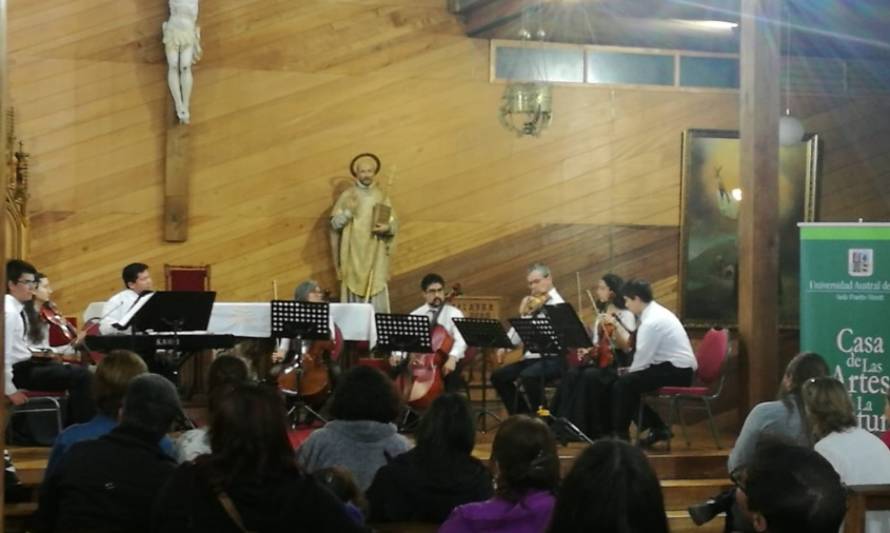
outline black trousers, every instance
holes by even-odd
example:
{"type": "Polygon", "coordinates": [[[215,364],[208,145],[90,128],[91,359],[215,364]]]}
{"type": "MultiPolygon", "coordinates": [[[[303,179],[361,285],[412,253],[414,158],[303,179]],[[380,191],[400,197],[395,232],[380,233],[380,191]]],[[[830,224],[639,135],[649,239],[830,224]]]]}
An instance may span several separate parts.
{"type": "Polygon", "coordinates": [[[563,362],[562,357],[544,357],[537,359],[527,359],[508,365],[493,372],[490,379],[493,386],[504,403],[509,414],[526,413],[536,410],[543,400],[543,385],[548,380],[555,379],[561,375],[563,368],[563,362]],[[520,381],[527,395],[530,406],[521,398],[516,402],[517,387],[516,383],[518,379],[520,381]]]}
{"type": "Polygon", "coordinates": [[[92,375],[87,368],[77,365],[69,365],[50,360],[40,360],[32,359],[17,363],[13,367],[13,382],[16,387],[28,390],[43,391],[68,391],[68,415],[65,425],[89,421],[95,414],[96,410],[91,388],[92,380],[92,375]]]}
{"type": "Polygon", "coordinates": [[[601,368],[592,365],[569,369],[563,377],[553,402],[551,409],[555,416],[567,418],[589,437],[594,438],[611,433],[611,388],[617,377],[615,368],[601,368]]]}
{"type": "MultiPolygon", "coordinates": [[[[612,422],[613,430],[621,437],[627,437],[630,423],[635,420],[639,411],[640,397],[643,393],[652,392],[663,386],[690,386],[694,371],[690,368],[678,368],[667,362],[651,366],[643,370],[628,373],[619,377],[612,387],[612,422]]],[[[645,404],[643,412],[642,427],[652,430],[659,430],[665,428],[665,424],[654,410],[645,404]]]]}

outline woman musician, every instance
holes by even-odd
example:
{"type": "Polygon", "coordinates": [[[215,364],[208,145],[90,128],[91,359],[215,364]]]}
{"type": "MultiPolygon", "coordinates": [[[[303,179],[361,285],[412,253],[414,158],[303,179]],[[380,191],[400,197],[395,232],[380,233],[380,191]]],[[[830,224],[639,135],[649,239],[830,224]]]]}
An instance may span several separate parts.
{"type": "Polygon", "coordinates": [[[579,365],[566,374],[554,401],[556,415],[568,418],[589,437],[595,438],[611,433],[611,407],[609,401],[611,386],[617,376],[617,368],[630,365],[633,349],[633,335],[636,328],[636,320],[633,314],[625,308],[624,300],[621,294],[622,278],[612,273],[607,273],[599,280],[596,288],[594,304],[598,312],[593,329],[593,348],[578,351],[579,365]]]}
{"type": "Polygon", "coordinates": [[[37,286],[34,291],[32,300],[25,303],[24,309],[27,327],[26,337],[31,352],[37,357],[61,359],[65,362],[80,362],[80,356],[76,349],[85,336],[85,332],[80,332],[62,316],[55,307],[51,300],[52,290],[49,280],[44,273],[36,273],[37,286]],[[50,346],[50,328],[56,328],[69,343],[57,346],[50,346]]]}

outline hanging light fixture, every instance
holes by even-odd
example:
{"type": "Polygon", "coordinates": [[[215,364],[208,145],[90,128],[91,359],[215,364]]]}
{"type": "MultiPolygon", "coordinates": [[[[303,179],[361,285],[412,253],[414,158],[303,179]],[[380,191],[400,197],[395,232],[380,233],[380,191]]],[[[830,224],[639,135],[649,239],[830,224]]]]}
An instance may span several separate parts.
{"type": "Polygon", "coordinates": [[[784,3],[786,43],[785,52],[785,88],[784,93],[785,113],[780,117],[779,124],[779,141],[780,145],[787,146],[796,144],[802,141],[805,132],[803,125],[800,120],[791,114],[789,105],[790,95],[790,75],[791,45],[790,8],[788,2],[784,3]]]}
{"type": "MultiPolygon", "coordinates": [[[[534,82],[508,82],[505,88],[499,108],[499,120],[505,128],[520,137],[527,135],[538,137],[545,128],[549,126],[552,120],[552,100],[551,87],[548,83],[534,82]]],[[[519,34],[521,41],[526,44],[533,34],[527,29],[527,12],[523,11],[522,17],[523,21],[519,34]]],[[[537,39],[542,40],[547,36],[540,22],[540,8],[536,12],[538,20],[537,39]]],[[[537,78],[545,79],[543,72],[537,78]]]]}

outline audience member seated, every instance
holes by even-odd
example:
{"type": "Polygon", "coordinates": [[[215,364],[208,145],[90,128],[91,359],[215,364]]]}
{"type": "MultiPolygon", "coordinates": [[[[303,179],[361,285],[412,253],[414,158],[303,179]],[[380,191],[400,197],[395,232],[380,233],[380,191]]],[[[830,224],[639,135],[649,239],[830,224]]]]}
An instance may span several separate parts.
{"type": "Polygon", "coordinates": [[[331,413],[334,418],[323,427],[313,432],[297,451],[298,461],[310,473],[322,468],[339,465],[348,469],[353,475],[360,489],[366,492],[378,469],[386,464],[388,460],[410,449],[409,442],[397,432],[393,422],[400,413],[400,398],[392,381],[379,370],[366,366],[356,366],[344,374],[331,402],[331,413]]]}
{"type": "Polygon", "coordinates": [[[765,439],[758,444],[747,468],[736,471],[733,479],[738,488],[736,495],[743,513],[749,514],[754,531],[772,533],[838,533],[846,512],[846,492],[838,475],[827,460],[811,449],[770,439],[765,439]]]}
{"type": "MultiPolygon", "coordinates": [[[[812,434],[806,419],[800,394],[802,386],[810,379],[827,376],[829,372],[827,364],[820,355],[810,352],[797,354],[788,364],[780,386],[777,400],[758,404],[750,412],[746,418],[728,460],[728,469],[730,473],[747,465],[753,454],[758,441],[764,435],[778,436],[803,446],[812,447],[812,434]]],[[[734,489],[730,489],[704,503],[689,507],[689,513],[696,525],[702,525],[721,513],[727,513],[727,522],[731,529],[745,529],[744,518],[733,512],[733,505],[735,501],[734,489]]]]}
{"type": "MultiPolygon", "coordinates": [[[[96,416],[88,422],[71,426],[64,430],[56,439],[46,467],[45,477],[49,477],[62,457],[73,444],[83,441],[98,438],[111,432],[118,424],[119,412],[129,383],[134,377],[147,373],[147,367],[144,361],[135,353],[125,350],[113,350],[97,366],[93,381],[93,394],[98,412],[96,416]]],[[[173,443],[165,434],[159,442],[161,449],[173,458],[173,443]]]]}
{"type": "Polygon", "coordinates": [[[669,532],[660,483],[645,454],[639,449],[621,440],[603,439],[596,442],[585,450],[577,459],[562,485],[549,529],[550,533],[579,533],[593,531],[635,533],[665,533],[669,532]]]}
{"type": "Polygon", "coordinates": [[[555,500],[554,492],[559,482],[559,463],[554,436],[543,421],[523,415],[510,416],[500,425],[492,446],[492,461],[496,479],[495,497],[484,502],[470,503],[457,507],[440,529],[439,533],[542,533],[549,523],[555,500]]]}
{"type": "Polygon", "coordinates": [[[144,374],[130,380],[124,400],[120,424],[109,433],[97,439],[73,444],[41,486],[36,532],[67,531],[83,531],[148,532],[152,501],[175,467],[174,461],[159,448],[158,443],[181,411],[177,391],[168,380],[158,375],[144,374]]]}
{"type": "MultiPolygon", "coordinates": [[[[876,436],[857,426],[852,402],[843,383],[832,378],[820,378],[809,381],[804,385],[802,394],[815,442],[814,450],[827,459],[838,473],[843,483],[847,485],[874,484],[890,484],[890,451],[876,436]]],[[[890,511],[876,511],[866,513],[866,532],[890,532],[890,511]]]]}
{"type": "Polygon", "coordinates": [[[180,465],[160,491],[152,511],[151,530],[158,533],[193,532],[236,533],[253,532],[258,533],[292,531],[323,532],[342,532],[363,531],[347,514],[345,507],[336,497],[299,469],[287,433],[287,422],[283,399],[275,389],[262,385],[242,384],[221,398],[210,421],[210,438],[212,453],[180,465]]]}
{"type": "MultiPolygon", "coordinates": [[[[212,418],[218,404],[221,399],[232,391],[235,387],[248,381],[249,370],[246,362],[239,357],[228,355],[221,355],[212,362],[208,371],[208,418],[212,418]]],[[[190,461],[200,455],[210,453],[211,450],[207,427],[191,429],[183,433],[176,441],[174,457],[178,463],[190,461]]]]}
{"type": "Polygon", "coordinates": [[[364,524],[368,509],[368,503],[364,495],[359,489],[352,474],[344,468],[339,466],[335,466],[316,470],[312,475],[318,483],[333,493],[346,507],[347,514],[358,524],[364,524]]]}
{"type": "Polygon", "coordinates": [[[415,448],[395,458],[379,469],[367,493],[371,508],[371,522],[389,522],[402,521],[442,523],[454,507],[466,503],[486,500],[494,495],[491,475],[483,463],[471,455],[475,442],[475,428],[473,415],[467,401],[454,392],[437,397],[422,418],[417,431],[415,448]]]}

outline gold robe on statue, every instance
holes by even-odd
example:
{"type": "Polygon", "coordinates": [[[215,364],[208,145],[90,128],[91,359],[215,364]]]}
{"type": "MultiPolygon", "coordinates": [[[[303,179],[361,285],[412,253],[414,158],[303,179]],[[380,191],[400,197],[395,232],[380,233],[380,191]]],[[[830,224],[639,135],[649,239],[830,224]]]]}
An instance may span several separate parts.
{"type": "Polygon", "coordinates": [[[341,302],[364,302],[370,277],[370,301],[378,312],[389,313],[389,299],[387,285],[389,277],[389,259],[394,247],[394,236],[397,230],[397,217],[392,209],[389,220],[389,232],[380,237],[372,233],[372,217],[375,203],[390,205],[388,199],[384,202],[384,193],[374,185],[366,187],[357,184],[342,193],[334,205],[331,214],[331,231],[334,260],[338,278],[341,282],[341,302]],[[343,216],[349,219],[344,225],[338,226],[338,217],[342,223],[343,216]]]}

